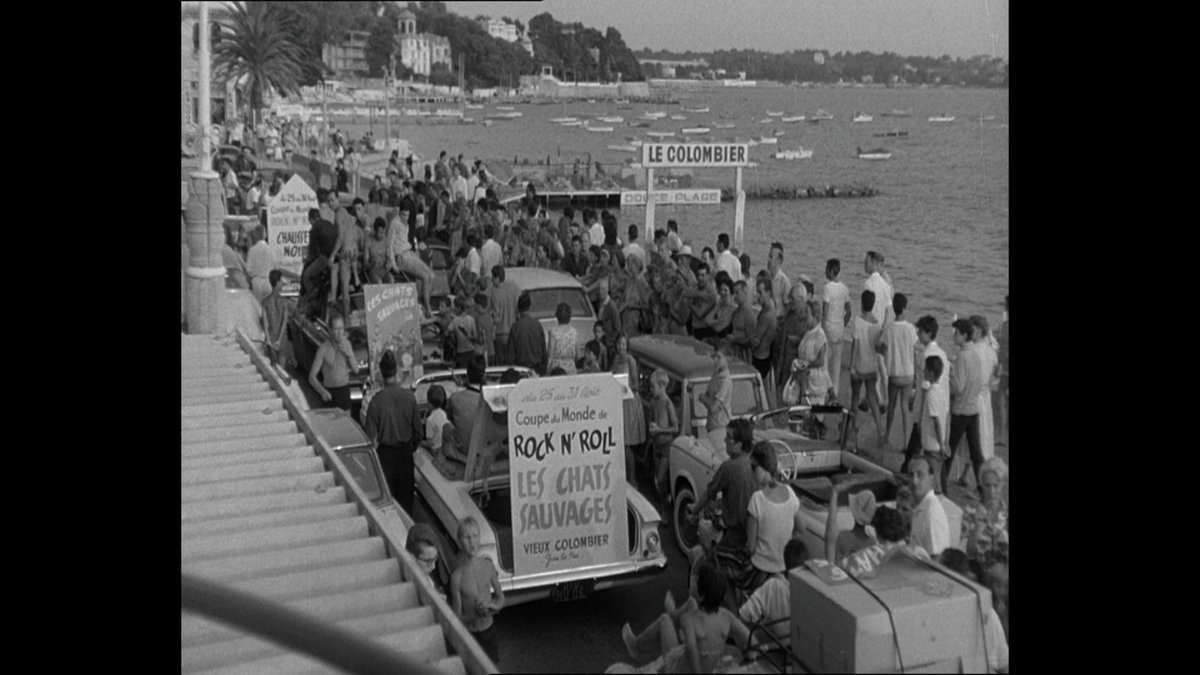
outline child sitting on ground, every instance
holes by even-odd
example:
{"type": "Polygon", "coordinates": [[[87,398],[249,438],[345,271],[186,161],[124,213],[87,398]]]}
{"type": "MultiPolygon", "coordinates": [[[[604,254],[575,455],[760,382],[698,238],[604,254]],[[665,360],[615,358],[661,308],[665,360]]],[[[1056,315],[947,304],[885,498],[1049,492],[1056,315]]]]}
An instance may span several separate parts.
{"type": "Polygon", "coordinates": [[[497,570],[490,559],[476,555],[480,537],[480,527],[472,516],[461,520],[457,535],[462,554],[459,565],[452,574],[450,595],[453,608],[468,630],[495,664],[499,664],[499,649],[493,616],[503,608],[505,601],[504,593],[499,583],[497,570]]]}

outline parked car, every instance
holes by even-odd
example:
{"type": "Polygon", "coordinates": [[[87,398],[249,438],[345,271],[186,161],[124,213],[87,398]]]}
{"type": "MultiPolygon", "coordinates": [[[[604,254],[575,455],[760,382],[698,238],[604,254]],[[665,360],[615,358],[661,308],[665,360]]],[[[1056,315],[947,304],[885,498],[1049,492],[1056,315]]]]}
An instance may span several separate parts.
{"type": "Polygon", "coordinates": [[[539,321],[547,332],[558,323],[555,314],[559,304],[565,302],[571,307],[572,315],[570,323],[577,331],[581,344],[592,339],[594,325],[597,317],[591,304],[588,300],[581,283],[570,275],[552,270],[527,267],[505,267],[506,281],[512,281],[520,292],[529,292],[531,302],[530,315],[539,321]]]}
{"type": "MultiPolygon", "coordinates": [[[[468,482],[464,480],[462,464],[436,463],[426,449],[418,449],[415,454],[419,508],[433,515],[445,548],[457,551],[456,534],[460,521],[471,515],[480,526],[479,554],[489,558],[496,567],[509,605],[547,598],[557,601],[581,599],[595,591],[642,582],[665,569],[666,561],[658,531],[661,515],[633,485],[626,483],[625,489],[629,550],[628,560],[601,565],[591,565],[547,573],[514,575],[513,534],[511,511],[512,479],[506,449],[491,465],[485,477],[468,482]]],[[[492,452],[489,442],[498,442],[508,447],[507,394],[515,385],[485,385],[466,466],[477,466],[481,450],[492,452]]],[[[626,380],[624,375],[616,376],[623,384],[626,380]]]]}

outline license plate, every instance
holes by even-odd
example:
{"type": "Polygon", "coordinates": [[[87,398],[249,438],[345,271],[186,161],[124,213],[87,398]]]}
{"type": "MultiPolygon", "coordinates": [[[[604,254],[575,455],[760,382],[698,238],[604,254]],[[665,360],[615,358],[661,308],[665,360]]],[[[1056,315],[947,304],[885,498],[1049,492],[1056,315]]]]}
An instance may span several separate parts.
{"type": "Polygon", "coordinates": [[[595,579],[585,579],[562,583],[555,585],[551,592],[550,599],[555,602],[564,602],[583,599],[589,596],[593,590],[595,585],[595,579]]]}

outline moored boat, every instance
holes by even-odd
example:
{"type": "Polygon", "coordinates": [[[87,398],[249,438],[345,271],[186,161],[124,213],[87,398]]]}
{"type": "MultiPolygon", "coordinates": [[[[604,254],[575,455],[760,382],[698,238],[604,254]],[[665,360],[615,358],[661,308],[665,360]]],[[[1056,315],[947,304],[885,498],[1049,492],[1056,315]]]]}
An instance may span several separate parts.
{"type": "Polygon", "coordinates": [[[555,118],[551,118],[549,121],[556,123],[563,123],[568,122],[577,121],[577,117],[559,117],[555,118]]]}
{"type": "Polygon", "coordinates": [[[584,126],[583,128],[588,131],[592,132],[603,133],[611,132],[615,129],[610,126],[584,126]]]}
{"type": "Polygon", "coordinates": [[[766,113],[768,117],[781,117],[785,115],[785,111],[767,111],[766,113]]]}
{"type": "Polygon", "coordinates": [[[733,128],[737,125],[733,123],[718,123],[714,125],[714,128],[721,129],[729,129],[733,128]]]}
{"type": "Polygon", "coordinates": [[[799,160],[811,158],[813,151],[812,149],[805,149],[801,146],[796,150],[783,150],[775,153],[775,159],[790,160],[799,160]]]}
{"type": "Polygon", "coordinates": [[[670,119],[676,121],[682,121],[687,119],[687,117],[683,115],[672,115],[671,114],[670,119]]]}
{"type": "Polygon", "coordinates": [[[686,134],[706,134],[711,131],[709,127],[694,127],[690,128],[685,128],[681,129],[681,133],[686,134]]]}
{"type": "Polygon", "coordinates": [[[758,139],[758,144],[778,144],[778,138],[773,136],[763,136],[758,139]]]}
{"type": "Polygon", "coordinates": [[[796,116],[790,116],[781,118],[780,121],[786,123],[793,123],[803,121],[806,119],[806,115],[798,115],[796,116]]]}
{"type": "Polygon", "coordinates": [[[883,148],[878,148],[866,151],[863,151],[860,146],[857,150],[857,155],[859,159],[874,160],[885,160],[890,159],[893,153],[890,151],[883,148]]]}
{"type": "Polygon", "coordinates": [[[852,120],[855,123],[869,122],[873,121],[873,116],[865,114],[857,111],[852,120]]]}
{"type": "Polygon", "coordinates": [[[611,124],[618,124],[624,122],[624,118],[620,116],[605,116],[603,117],[598,117],[597,120],[603,122],[611,124]]]}
{"type": "Polygon", "coordinates": [[[515,107],[511,106],[499,106],[499,104],[496,108],[497,110],[506,111],[513,111],[515,107]]]}
{"type": "Polygon", "coordinates": [[[813,120],[833,120],[834,116],[822,109],[818,109],[816,113],[812,117],[813,120]]]}
{"type": "Polygon", "coordinates": [[[948,116],[944,114],[940,115],[932,116],[928,118],[928,121],[932,123],[950,123],[955,121],[955,116],[948,116]]]}
{"type": "Polygon", "coordinates": [[[872,135],[876,137],[907,137],[910,133],[906,130],[895,130],[891,131],[883,132],[878,132],[872,135]]]}
{"type": "Polygon", "coordinates": [[[646,134],[652,137],[666,138],[667,137],[673,137],[676,135],[675,132],[657,131],[651,131],[646,134]]]}
{"type": "Polygon", "coordinates": [[[682,111],[690,113],[708,113],[710,109],[709,107],[704,107],[702,108],[683,108],[682,111]]]}
{"type": "Polygon", "coordinates": [[[906,118],[911,116],[911,111],[906,111],[898,109],[893,109],[887,112],[881,113],[881,116],[886,117],[906,118]]]}

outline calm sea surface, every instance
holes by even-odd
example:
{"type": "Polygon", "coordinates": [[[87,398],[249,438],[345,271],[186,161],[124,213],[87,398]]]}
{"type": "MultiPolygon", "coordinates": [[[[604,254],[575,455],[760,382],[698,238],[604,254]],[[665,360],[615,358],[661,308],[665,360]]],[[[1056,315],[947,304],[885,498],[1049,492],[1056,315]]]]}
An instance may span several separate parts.
{"type": "MultiPolygon", "coordinates": [[[[851,288],[855,309],[864,278],[862,259],[869,248],[883,253],[897,292],[909,295],[909,320],[930,312],[945,326],[953,315],[982,314],[997,326],[1008,290],[1009,194],[1008,94],[1007,90],[783,88],[756,87],[687,92],[681,105],[633,104],[632,111],[602,102],[514,106],[524,116],[491,125],[402,125],[400,134],[420,157],[432,161],[443,148],[454,155],[511,162],[514,155],[568,162],[591,153],[611,174],[634,155],[606,148],[635,138],[650,142],[649,130],[677,131],[684,126],[712,127],[711,141],[746,141],[784,130],[778,144],[751,147],[751,157],[761,165],[744,170],[745,185],[809,186],[864,184],[880,190],[878,197],[848,199],[746,200],[744,249],[751,255],[753,272],[764,266],[770,242],[781,241],[785,249],[785,271],[794,282],[801,273],[809,275],[820,290],[826,258],[842,259],[842,281],[851,288]],[[594,133],[552,124],[548,119],[563,116],[583,117],[607,114],[626,118],[612,133],[594,133]],[[833,121],[759,124],[768,110],[811,116],[820,108],[835,116],[833,121]],[[772,159],[774,151],[799,146],[815,150],[812,159],[788,162],[772,159]],[[883,147],[895,153],[889,161],[867,161],[856,158],[856,148],[883,147]],[[669,116],[641,129],[627,124],[651,109],[666,112],[669,116]],[[875,138],[873,133],[897,129],[910,131],[907,138],[875,138]],[[879,114],[896,108],[913,112],[909,118],[885,118],[879,114]],[[926,118],[943,114],[958,118],[951,124],[933,124],[926,118]],[[873,122],[851,123],[856,110],[875,116],[873,122]],[[710,108],[709,113],[688,113],[683,108],[710,108]],[[716,123],[736,123],[733,129],[715,129],[716,123]],[[669,115],[686,115],[686,121],[670,120],[669,115]]],[[[716,207],[656,207],[656,227],[664,228],[668,217],[679,221],[681,235],[697,250],[714,244],[719,232],[733,233],[734,203],[728,202],[716,207]]],[[[733,187],[733,170],[696,170],[695,181],[707,187],[733,187]]],[[[628,209],[618,214],[622,236],[630,223],[644,224],[644,209],[628,209]]],[[[499,111],[491,104],[482,109],[466,111],[477,119],[499,111]]],[[[358,125],[343,125],[351,133],[359,136],[358,125]]],[[[376,119],[375,134],[382,137],[382,124],[376,119]]]]}

